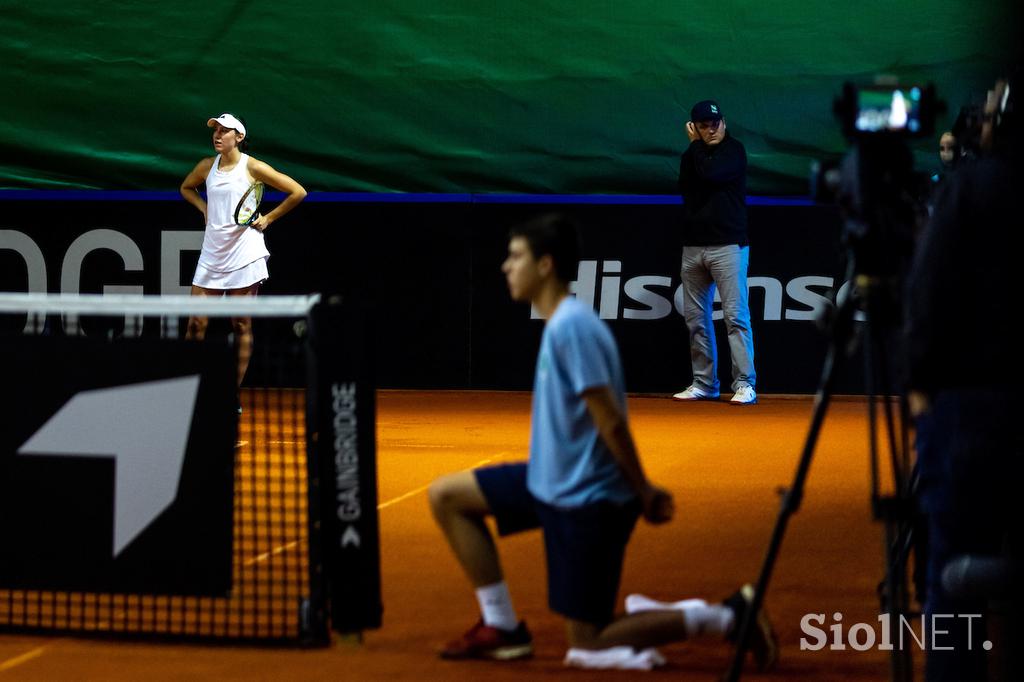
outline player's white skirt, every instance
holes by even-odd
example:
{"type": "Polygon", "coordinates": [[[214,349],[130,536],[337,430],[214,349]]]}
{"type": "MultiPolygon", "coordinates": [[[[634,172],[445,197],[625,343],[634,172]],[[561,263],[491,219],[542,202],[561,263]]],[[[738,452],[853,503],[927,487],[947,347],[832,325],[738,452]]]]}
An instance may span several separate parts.
{"type": "Polygon", "coordinates": [[[265,258],[260,258],[239,269],[227,272],[219,272],[207,269],[199,263],[192,281],[193,285],[209,289],[222,290],[245,288],[268,279],[269,274],[265,258]]]}

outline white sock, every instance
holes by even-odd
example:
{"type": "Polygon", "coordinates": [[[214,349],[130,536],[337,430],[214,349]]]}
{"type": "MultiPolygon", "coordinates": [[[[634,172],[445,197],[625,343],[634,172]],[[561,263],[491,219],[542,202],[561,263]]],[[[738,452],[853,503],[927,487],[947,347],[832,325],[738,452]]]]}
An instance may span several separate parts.
{"type": "Polygon", "coordinates": [[[640,594],[629,594],[625,600],[625,608],[628,613],[633,613],[652,610],[681,610],[687,606],[692,605],[706,605],[706,601],[699,599],[691,599],[672,602],[665,602],[656,600],[640,594]]]}
{"type": "Polygon", "coordinates": [[[503,581],[495,584],[480,587],[475,590],[485,625],[504,630],[513,630],[518,626],[519,620],[512,604],[510,593],[507,584],[503,581]]]}
{"type": "Polygon", "coordinates": [[[699,599],[690,599],[673,602],[663,602],[638,594],[631,594],[626,599],[626,607],[627,613],[634,613],[653,610],[679,610],[683,612],[687,636],[691,638],[703,634],[726,635],[732,627],[735,618],[733,610],[720,604],[709,605],[706,601],[699,599]]]}
{"type": "Polygon", "coordinates": [[[704,604],[688,604],[681,607],[684,615],[686,629],[688,637],[693,637],[704,634],[710,634],[724,636],[731,630],[735,617],[733,610],[721,604],[704,604]]]}

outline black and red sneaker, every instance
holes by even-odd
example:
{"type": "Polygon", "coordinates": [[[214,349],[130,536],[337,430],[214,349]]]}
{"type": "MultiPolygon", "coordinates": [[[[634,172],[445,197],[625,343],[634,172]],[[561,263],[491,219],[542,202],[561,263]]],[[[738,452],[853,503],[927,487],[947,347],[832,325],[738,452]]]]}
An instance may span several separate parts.
{"type": "Polygon", "coordinates": [[[504,630],[485,625],[482,619],[458,639],[449,642],[440,653],[441,658],[453,660],[472,659],[513,660],[531,657],[533,653],[532,638],[524,622],[520,622],[514,630],[504,630]]]}

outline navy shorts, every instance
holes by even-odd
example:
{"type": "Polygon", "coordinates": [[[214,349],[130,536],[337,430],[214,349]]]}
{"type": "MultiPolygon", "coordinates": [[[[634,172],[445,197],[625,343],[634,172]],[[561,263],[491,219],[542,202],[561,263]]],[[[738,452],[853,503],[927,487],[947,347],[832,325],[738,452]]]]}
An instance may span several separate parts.
{"type": "Polygon", "coordinates": [[[640,503],[635,500],[624,505],[602,502],[575,508],[560,508],[543,503],[532,496],[526,486],[526,463],[521,463],[476,469],[475,476],[498,526],[499,535],[505,535],[542,527],[547,564],[549,606],[554,611],[568,618],[603,626],[613,619],[626,546],[640,513],[640,503]]]}

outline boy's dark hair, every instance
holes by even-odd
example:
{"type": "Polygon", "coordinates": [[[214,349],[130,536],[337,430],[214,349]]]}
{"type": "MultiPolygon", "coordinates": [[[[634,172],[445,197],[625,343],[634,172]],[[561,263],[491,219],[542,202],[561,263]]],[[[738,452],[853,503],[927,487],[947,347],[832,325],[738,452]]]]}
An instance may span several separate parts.
{"type": "Polygon", "coordinates": [[[562,283],[567,284],[577,276],[580,253],[579,230],[575,221],[570,217],[560,213],[546,213],[510,228],[509,238],[521,237],[526,240],[534,258],[538,259],[546,255],[551,255],[556,276],[562,283]]]}

